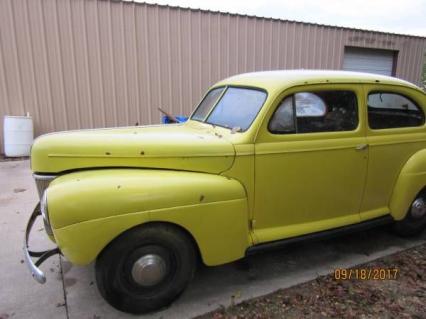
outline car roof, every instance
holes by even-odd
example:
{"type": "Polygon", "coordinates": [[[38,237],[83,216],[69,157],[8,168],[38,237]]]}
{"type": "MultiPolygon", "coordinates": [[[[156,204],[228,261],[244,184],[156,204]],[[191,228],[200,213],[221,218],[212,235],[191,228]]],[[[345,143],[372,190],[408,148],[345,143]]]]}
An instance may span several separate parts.
{"type": "Polygon", "coordinates": [[[262,88],[268,91],[279,89],[281,90],[293,86],[308,84],[341,83],[376,83],[396,85],[410,87],[421,91],[421,89],[409,82],[393,77],[367,73],[347,71],[315,70],[305,70],[283,70],[267,71],[246,73],[235,75],[218,82],[215,86],[227,85],[250,86],[262,88]]]}

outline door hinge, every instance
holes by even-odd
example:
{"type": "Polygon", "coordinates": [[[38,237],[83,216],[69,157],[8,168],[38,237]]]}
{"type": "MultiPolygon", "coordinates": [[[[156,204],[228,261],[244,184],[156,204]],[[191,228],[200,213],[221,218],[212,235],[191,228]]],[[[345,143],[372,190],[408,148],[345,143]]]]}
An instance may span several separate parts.
{"type": "Polygon", "coordinates": [[[255,227],[256,220],[255,219],[251,219],[249,225],[250,228],[252,229],[256,228],[255,227]]]}

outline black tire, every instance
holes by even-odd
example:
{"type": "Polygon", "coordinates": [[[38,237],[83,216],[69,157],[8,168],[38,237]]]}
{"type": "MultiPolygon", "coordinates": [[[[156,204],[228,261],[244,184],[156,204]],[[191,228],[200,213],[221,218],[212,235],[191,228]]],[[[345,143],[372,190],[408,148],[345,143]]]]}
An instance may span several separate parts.
{"type": "Polygon", "coordinates": [[[419,193],[412,203],[404,219],[395,222],[394,227],[394,231],[399,235],[403,237],[409,237],[419,235],[426,227],[426,189],[419,193]],[[420,204],[422,208],[420,209],[415,207],[416,204],[420,204]]]}
{"type": "Polygon", "coordinates": [[[96,263],[96,280],[99,291],[106,301],[115,308],[121,311],[137,314],[145,313],[163,308],[175,300],[184,290],[194,275],[196,260],[196,252],[192,241],[187,234],[172,225],[153,224],[136,227],[126,232],[110,243],[98,257],[96,263]],[[157,267],[162,275],[158,282],[146,284],[146,281],[142,284],[135,279],[146,280],[146,276],[135,277],[134,271],[147,268],[139,268],[137,261],[154,260],[152,256],[156,256],[155,260],[160,262],[161,267],[157,267]]]}

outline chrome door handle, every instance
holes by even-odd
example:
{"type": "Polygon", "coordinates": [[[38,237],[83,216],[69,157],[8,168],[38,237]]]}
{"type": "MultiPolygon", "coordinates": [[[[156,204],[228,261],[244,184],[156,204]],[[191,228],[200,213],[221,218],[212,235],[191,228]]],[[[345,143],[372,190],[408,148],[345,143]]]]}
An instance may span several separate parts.
{"type": "Polygon", "coordinates": [[[359,144],[361,145],[358,145],[354,148],[358,151],[365,150],[368,148],[368,144],[359,144]]]}

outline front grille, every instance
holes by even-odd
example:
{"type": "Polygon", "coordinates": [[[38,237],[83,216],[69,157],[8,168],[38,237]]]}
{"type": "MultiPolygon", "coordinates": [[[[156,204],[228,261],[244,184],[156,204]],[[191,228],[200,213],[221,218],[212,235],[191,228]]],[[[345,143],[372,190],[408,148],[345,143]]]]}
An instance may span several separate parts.
{"type": "Polygon", "coordinates": [[[44,191],[46,190],[50,183],[56,176],[54,175],[45,175],[33,174],[35,181],[40,200],[42,196],[44,191]]]}

